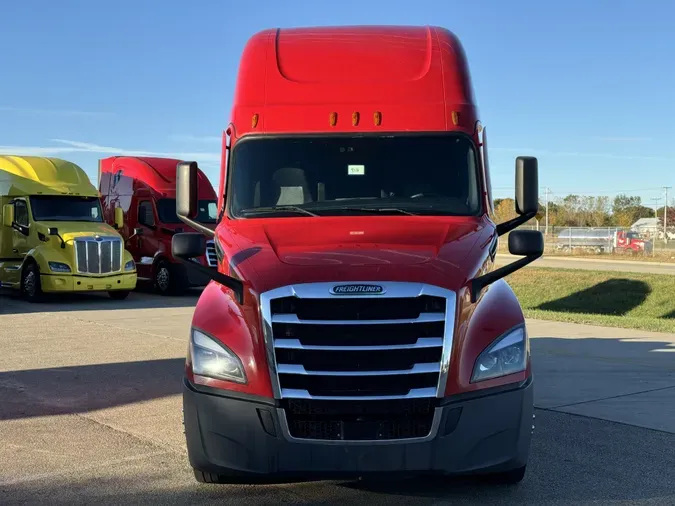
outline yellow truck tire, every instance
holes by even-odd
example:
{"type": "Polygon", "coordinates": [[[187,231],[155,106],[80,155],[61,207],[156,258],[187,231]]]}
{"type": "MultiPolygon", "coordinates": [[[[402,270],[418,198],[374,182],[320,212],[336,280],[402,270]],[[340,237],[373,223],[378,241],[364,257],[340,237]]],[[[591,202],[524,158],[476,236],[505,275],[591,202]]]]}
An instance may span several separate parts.
{"type": "Polygon", "coordinates": [[[20,288],[21,286],[21,292],[24,299],[30,302],[40,302],[44,300],[44,292],[42,292],[39,268],[37,264],[33,260],[28,260],[22,270],[20,288]]]}

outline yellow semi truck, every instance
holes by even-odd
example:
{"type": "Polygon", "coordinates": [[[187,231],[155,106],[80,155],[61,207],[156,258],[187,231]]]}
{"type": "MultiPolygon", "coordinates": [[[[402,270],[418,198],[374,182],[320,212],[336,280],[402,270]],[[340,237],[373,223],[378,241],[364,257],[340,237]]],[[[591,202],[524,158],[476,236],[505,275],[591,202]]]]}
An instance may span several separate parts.
{"type": "MultiPolygon", "coordinates": [[[[74,292],[107,291],[112,299],[123,299],[136,287],[137,277],[135,264],[120,235],[115,229],[104,222],[98,192],[82,168],[73,163],[57,158],[0,155],[0,209],[2,226],[0,230],[0,287],[18,289],[28,301],[39,301],[48,292],[74,292]]],[[[122,209],[115,211],[115,226],[120,227],[123,222],[122,209]]]]}

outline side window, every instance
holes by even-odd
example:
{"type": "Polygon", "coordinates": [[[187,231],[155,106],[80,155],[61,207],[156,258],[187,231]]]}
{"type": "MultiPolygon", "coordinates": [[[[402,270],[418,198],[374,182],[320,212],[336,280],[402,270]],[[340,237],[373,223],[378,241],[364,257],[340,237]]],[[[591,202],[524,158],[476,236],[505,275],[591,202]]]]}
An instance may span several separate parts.
{"type": "Polygon", "coordinates": [[[29,225],[28,212],[27,205],[25,201],[21,200],[14,201],[14,206],[15,222],[19,225],[26,227],[29,225]]]}
{"type": "Polygon", "coordinates": [[[138,214],[138,222],[143,225],[151,227],[155,225],[153,209],[151,201],[143,201],[139,203],[138,214]]]}

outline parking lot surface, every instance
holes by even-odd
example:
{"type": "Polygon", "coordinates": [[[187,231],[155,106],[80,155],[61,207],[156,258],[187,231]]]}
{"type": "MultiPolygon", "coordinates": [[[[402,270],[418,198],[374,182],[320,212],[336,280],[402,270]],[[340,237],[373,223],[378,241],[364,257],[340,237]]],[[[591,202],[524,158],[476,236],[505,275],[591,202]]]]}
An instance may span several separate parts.
{"type": "Polygon", "coordinates": [[[181,423],[181,375],[192,313],[199,291],[185,296],[167,298],[148,293],[134,293],[126,301],[113,301],[104,296],[64,299],[35,306],[5,295],[0,298],[0,504],[258,504],[370,504],[488,504],[492,505],[555,504],[675,505],[675,335],[529,320],[535,379],[536,427],[528,473],[520,485],[512,488],[488,485],[474,480],[425,479],[366,481],[339,481],[250,486],[213,486],[196,484],[187,461],[181,423]]]}

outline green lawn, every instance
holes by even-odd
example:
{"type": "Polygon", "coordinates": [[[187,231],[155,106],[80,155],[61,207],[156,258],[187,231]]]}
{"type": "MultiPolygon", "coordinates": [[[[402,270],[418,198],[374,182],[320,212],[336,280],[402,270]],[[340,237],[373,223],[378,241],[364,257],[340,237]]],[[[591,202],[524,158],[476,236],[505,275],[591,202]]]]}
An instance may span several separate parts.
{"type": "Polygon", "coordinates": [[[675,276],[650,274],[609,272],[582,270],[527,267],[508,276],[506,280],[516,293],[527,317],[534,318],[675,333],[675,276]]]}

